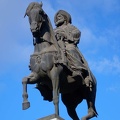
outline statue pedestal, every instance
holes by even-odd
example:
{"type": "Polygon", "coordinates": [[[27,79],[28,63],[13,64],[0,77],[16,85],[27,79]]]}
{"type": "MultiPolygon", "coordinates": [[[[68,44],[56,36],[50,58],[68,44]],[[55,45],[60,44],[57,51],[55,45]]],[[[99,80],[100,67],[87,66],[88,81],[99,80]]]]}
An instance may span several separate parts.
{"type": "Polygon", "coordinates": [[[55,114],[54,114],[52,115],[51,115],[38,119],[39,120],[65,120],[59,116],[55,114]]]}

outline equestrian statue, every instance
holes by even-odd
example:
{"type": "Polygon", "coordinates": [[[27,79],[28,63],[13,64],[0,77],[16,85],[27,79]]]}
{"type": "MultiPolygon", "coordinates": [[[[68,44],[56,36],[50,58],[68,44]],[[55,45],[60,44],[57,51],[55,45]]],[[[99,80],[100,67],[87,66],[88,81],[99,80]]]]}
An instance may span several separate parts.
{"type": "Polygon", "coordinates": [[[28,16],[29,21],[30,25],[30,28],[33,38],[34,53],[30,56],[30,63],[29,68],[32,72],[28,76],[23,78],[22,82],[23,86],[23,101],[22,106],[23,110],[24,110],[30,107],[30,102],[28,101],[27,84],[36,84],[36,87],[40,92],[43,97],[43,99],[49,101],[49,102],[53,101],[54,106],[56,115],[59,115],[59,94],[61,94],[61,97],[62,101],[66,107],[69,116],[74,120],[80,120],[76,112],[76,108],[82,101],[84,99],[86,100],[88,108],[88,112],[86,116],[82,117],[82,120],[89,120],[90,118],[97,117],[98,114],[95,107],[95,103],[97,84],[96,80],[89,67],[85,59],[80,51],[77,46],[77,45],[80,41],[81,32],[74,26],[73,27],[72,22],[71,15],[67,12],[63,10],[59,10],[55,15],[54,20],[56,28],[54,30],[51,24],[50,20],[48,16],[42,8],[43,4],[37,2],[33,2],[28,5],[24,16],[28,16]]]}

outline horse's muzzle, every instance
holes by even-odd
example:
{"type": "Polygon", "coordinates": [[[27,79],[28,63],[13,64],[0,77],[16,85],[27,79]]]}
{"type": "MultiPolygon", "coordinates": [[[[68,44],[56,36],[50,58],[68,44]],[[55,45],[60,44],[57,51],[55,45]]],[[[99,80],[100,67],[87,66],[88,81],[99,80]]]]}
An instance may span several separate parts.
{"type": "Polygon", "coordinates": [[[30,25],[31,32],[34,33],[32,32],[37,32],[39,30],[39,26],[38,26],[37,22],[32,22],[30,25]]]}

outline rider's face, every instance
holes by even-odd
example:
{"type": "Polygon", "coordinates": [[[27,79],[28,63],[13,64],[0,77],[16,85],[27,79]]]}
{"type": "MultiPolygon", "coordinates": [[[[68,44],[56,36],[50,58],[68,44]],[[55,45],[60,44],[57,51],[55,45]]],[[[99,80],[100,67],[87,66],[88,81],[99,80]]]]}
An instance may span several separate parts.
{"type": "Polygon", "coordinates": [[[57,19],[56,24],[57,26],[58,24],[58,26],[63,24],[65,20],[63,15],[59,14],[56,16],[56,21],[57,19]]]}
{"type": "Polygon", "coordinates": [[[64,19],[63,15],[59,14],[57,16],[57,21],[61,20],[65,20],[64,19]]]}

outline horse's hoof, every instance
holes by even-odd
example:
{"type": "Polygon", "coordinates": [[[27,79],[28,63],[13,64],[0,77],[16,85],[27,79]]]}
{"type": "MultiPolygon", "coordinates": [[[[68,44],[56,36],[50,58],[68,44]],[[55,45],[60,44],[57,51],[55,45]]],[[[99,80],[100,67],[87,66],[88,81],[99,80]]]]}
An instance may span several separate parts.
{"type": "Polygon", "coordinates": [[[25,110],[29,108],[30,106],[30,102],[23,102],[22,105],[22,109],[25,110]]]}

